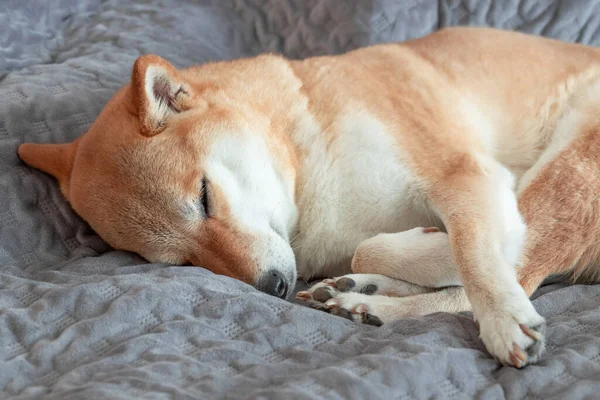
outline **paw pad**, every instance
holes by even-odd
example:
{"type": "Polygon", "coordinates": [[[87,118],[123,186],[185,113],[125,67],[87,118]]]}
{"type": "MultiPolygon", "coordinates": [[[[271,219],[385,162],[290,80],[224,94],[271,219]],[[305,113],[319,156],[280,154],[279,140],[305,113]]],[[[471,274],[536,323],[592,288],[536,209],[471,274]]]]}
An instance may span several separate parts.
{"type": "Polygon", "coordinates": [[[362,321],[364,325],[365,324],[379,327],[383,325],[383,321],[378,317],[368,313],[362,321]]]}
{"type": "Polygon", "coordinates": [[[315,290],[312,295],[313,299],[318,302],[324,303],[333,297],[332,293],[331,292],[328,287],[322,287],[315,290]]]}
{"type": "Polygon", "coordinates": [[[331,306],[330,310],[330,314],[335,315],[351,320],[353,320],[353,317],[351,312],[343,308],[336,305],[337,306],[331,306]]]}
{"type": "Polygon", "coordinates": [[[377,285],[373,284],[368,284],[360,289],[360,293],[367,295],[372,295],[377,292],[378,288],[377,285]]]}
{"type": "Polygon", "coordinates": [[[341,292],[348,292],[353,289],[356,285],[356,283],[353,279],[345,277],[341,278],[335,282],[335,287],[341,292]]]}
{"type": "Polygon", "coordinates": [[[350,311],[348,309],[341,307],[340,303],[334,298],[327,301],[320,310],[328,312],[333,315],[339,316],[350,320],[359,322],[363,324],[375,326],[379,327],[379,326],[383,325],[383,321],[378,317],[369,313],[370,310],[368,304],[359,304],[350,311]]]}

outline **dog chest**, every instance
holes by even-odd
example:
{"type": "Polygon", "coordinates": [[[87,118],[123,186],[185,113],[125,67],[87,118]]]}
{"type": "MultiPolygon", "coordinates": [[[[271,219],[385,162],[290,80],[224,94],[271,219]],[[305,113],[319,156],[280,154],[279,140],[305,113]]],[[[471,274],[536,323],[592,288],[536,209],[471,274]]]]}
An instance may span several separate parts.
{"type": "Polygon", "coordinates": [[[399,232],[418,226],[437,225],[435,217],[425,204],[418,179],[403,160],[403,151],[383,123],[365,112],[361,112],[356,115],[350,115],[339,122],[337,136],[332,138],[316,130],[311,136],[305,132],[304,150],[306,155],[303,167],[303,180],[304,184],[299,202],[299,234],[295,246],[299,272],[312,275],[330,266],[336,270],[348,270],[352,255],[360,242],[383,232],[399,232]]]}

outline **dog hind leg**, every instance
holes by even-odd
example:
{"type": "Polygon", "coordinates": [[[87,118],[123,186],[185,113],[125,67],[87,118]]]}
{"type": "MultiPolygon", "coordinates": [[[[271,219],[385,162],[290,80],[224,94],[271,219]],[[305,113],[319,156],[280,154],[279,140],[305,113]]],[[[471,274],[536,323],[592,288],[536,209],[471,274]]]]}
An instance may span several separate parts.
{"type": "Polygon", "coordinates": [[[453,261],[447,234],[434,227],[430,228],[416,228],[408,231],[392,234],[381,234],[364,241],[358,246],[352,261],[352,269],[355,273],[336,278],[326,279],[314,285],[306,291],[298,293],[297,298],[306,301],[325,302],[340,293],[346,292],[397,297],[402,297],[432,292],[437,288],[461,285],[457,269],[453,261]]]}

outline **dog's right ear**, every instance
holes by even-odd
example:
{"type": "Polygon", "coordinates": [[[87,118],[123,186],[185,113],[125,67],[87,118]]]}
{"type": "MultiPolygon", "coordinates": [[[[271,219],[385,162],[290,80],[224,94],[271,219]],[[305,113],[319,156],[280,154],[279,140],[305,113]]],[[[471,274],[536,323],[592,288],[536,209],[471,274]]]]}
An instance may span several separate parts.
{"type": "Polygon", "coordinates": [[[134,106],[141,124],[141,133],[145,136],[154,136],[162,131],[171,117],[176,114],[186,110],[191,96],[191,88],[183,80],[180,73],[172,64],[157,55],[144,55],[137,59],[133,67],[131,88],[133,97],[134,106]]]}

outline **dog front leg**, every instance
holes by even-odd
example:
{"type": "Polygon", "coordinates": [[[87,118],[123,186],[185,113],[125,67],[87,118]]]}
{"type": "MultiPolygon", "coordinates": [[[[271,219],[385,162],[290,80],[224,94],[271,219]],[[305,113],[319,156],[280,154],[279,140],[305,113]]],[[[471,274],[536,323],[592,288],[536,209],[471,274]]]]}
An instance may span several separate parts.
{"type": "Polygon", "coordinates": [[[447,227],[453,256],[466,293],[471,304],[475,319],[479,322],[482,340],[490,353],[503,363],[521,367],[538,359],[543,349],[543,333],[545,321],[535,310],[526,293],[519,284],[515,268],[520,257],[526,234],[526,226],[518,210],[512,174],[502,166],[494,161],[473,158],[470,169],[466,167],[458,173],[446,176],[442,184],[438,184],[430,194],[430,199],[447,227]]]}

